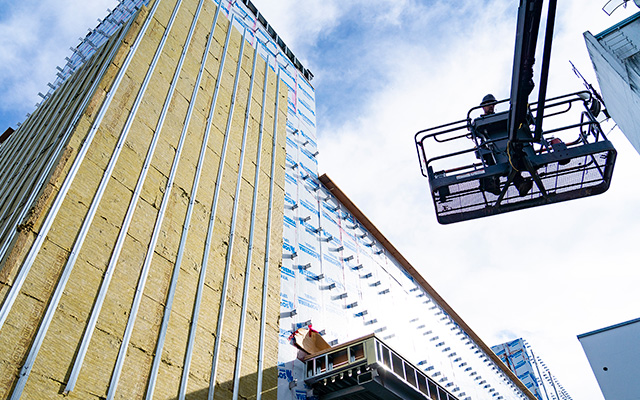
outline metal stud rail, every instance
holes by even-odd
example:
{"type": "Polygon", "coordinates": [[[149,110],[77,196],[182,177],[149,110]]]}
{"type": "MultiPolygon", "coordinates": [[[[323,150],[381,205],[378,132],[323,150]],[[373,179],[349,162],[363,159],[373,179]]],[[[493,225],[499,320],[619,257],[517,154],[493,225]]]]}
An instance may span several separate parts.
{"type": "MultiPolygon", "coordinates": [[[[216,79],[216,83],[213,96],[210,104],[208,117],[198,163],[192,187],[192,192],[185,222],[183,234],[179,248],[179,255],[176,260],[181,259],[184,251],[189,224],[194,205],[196,197],[210,135],[214,113],[217,105],[217,100],[229,42],[232,30],[228,28],[221,60],[216,79]]],[[[203,263],[200,273],[196,298],[191,323],[183,370],[180,383],[179,399],[185,399],[186,393],[193,350],[202,294],[206,272],[206,268],[203,263]]],[[[162,346],[160,342],[164,343],[170,315],[169,301],[167,302],[163,323],[154,358],[152,373],[154,381],[157,377],[162,354],[162,346]]],[[[212,24],[201,66],[196,87],[200,85],[201,79],[210,50],[221,7],[217,7],[212,24]]],[[[171,283],[170,290],[172,301],[174,294],[181,263],[176,262],[171,283]]],[[[153,399],[153,390],[147,390],[147,400],[153,399]]],[[[194,96],[190,102],[190,109],[192,111],[191,105],[195,105],[195,97],[198,91],[194,91],[194,96]]],[[[225,160],[223,154],[221,160],[225,160]]]]}
{"type": "Polygon", "coordinates": [[[142,192],[142,188],[146,180],[147,173],[148,173],[158,140],[166,118],[170,102],[178,82],[178,75],[185,57],[188,46],[185,46],[185,49],[182,53],[165,102],[162,110],[141,171],[139,176],[119,234],[106,270],[86,328],[84,333],[80,347],[76,355],[71,373],[64,392],[66,394],[73,390],[75,386],[87,352],[105,299],[116,267],[120,259],[120,255],[123,248],[125,239],[135,211],[142,192]]]}
{"type": "Polygon", "coordinates": [[[606,138],[596,118],[599,103],[586,91],[548,99],[545,105],[544,123],[546,127],[538,141],[522,130],[516,142],[510,143],[506,136],[507,112],[497,113],[472,119],[472,113],[482,107],[473,107],[463,120],[419,131],[414,137],[423,176],[428,178],[438,221],[443,224],[472,219],[599,194],[609,189],[617,152],[610,141],[606,138]],[[513,146],[521,146],[526,156],[523,160],[514,158],[513,146]],[[518,184],[524,180],[531,182],[528,188],[518,184]],[[480,131],[490,132],[483,136],[480,131]]]}
{"type": "MultiPolygon", "coordinates": [[[[111,100],[122,79],[124,73],[139,45],[144,33],[148,26],[146,22],[141,31],[115,80],[112,91],[108,94],[84,143],[75,160],[67,177],[64,182],[30,251],[0,311],[0,328],[4,323],[20,290],[44,240],[74,178],[102,119],[111,100]]],[[[21,369],[19,378],[13,390],[11,398],[16,400],[20,398],[25,387],[36,358],[52,320],[72,269],[72,262],[67,263],[46,311],[28,355],[21,369]]],[[[72,252],[70,259],[78,253],[72,252]]],[[[150,13],[155,12],[155,6],[150,13]]],[[[133,23],[133,18],[127,24],[133,23]]]]}
{"type": "Polygon", "coordinates": [[[311,355],[305,358],[306,377],[305,382],[313,388],[314,394],[322,400],[338,399],[373,400],[425,399],[436,400],[457,400],[457,398],[397,353],[373,334],[331,348],[325,351],[311,355]]]}
{"type": "Polygon", "coordinates": [[[148,5],[149,0],[118,0],[118,4],[113,11],[107,9],[109,15],[102,20],[98,19],[99,23],[97,27],[89,31],[84,38],[80,38],[80,43],[74,48],[70,48],[71,54],[65,58],[66,64],[62,67],[57,67],[56,78],[53,82],[48,84],[50,89],[44,97],[48,97],[83,65],[87,59],[91,57],[111,36],[119,27],[124,25],[138,9],[144,5],[148,5]]]}
{"type": "MultiPolygon", "coordinates": [[[[208,400],[214,400],[214,398],[222,338],[223,326],[226,308],[226,303],[228,295],[228,288],[231,272],[231,264],[233,251],[234,239],[238,210],[238,206],[242,176],[243,165],[246,145],[247,130],[245,129],[243,133],[237,179],[228,245],[224,271],[223,283],[216,330],[211,371],[209,382],[208,400]]],[[[228,141],[232,128],[232,123],[236,102],[242,63],[247,33],[246,26],[243,31],[234,84],[225,136],[225,141],[223,145],[223,152],[226,152],[228,141]]],[[[219,194],[218,189],[221,185],[216,185],[215,197],[219,194]]],[[[230,22],[229,29],[233,26],[230,22]]],[[[216,181],[221,183],[221,178],[216,181]]],[[[217,203],[214,203],[217,209],[217,203]]]]}
{"type": "MultiPolygon", "coordinates": [[[[262,302],[260,328],[258,358],[258,365],[257,388],[256,400],[261,400],[262,393],[265,341],[267,313],[267,302],[269,291],[270,249],[273,215],[274,188],[276,179],[275,176],[276,163],[277,135],[278,118],[280,83],[280,70],[278,70],[276,82],[276,95],[273,122],[272,147],[270,177],[268,212],[266,229],[267,235],[265,247],[264,262],[262,302]]],[[[261,127],[265,121],[263,119],[264,111],[261,117],[261,127]]],[[[266,74],[268,71],[269,60],[268,58],[266,74]]],[[[264,88],[266,93],[266,84],[264,88]]],[[[265,99],[262,103],[265,104],[265,99]]]]}

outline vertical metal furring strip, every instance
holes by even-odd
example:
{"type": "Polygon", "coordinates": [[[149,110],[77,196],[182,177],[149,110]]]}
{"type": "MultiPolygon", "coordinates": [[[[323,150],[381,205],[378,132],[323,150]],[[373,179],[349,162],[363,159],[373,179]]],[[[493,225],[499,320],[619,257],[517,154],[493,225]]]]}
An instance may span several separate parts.
{"type": "MultiPolygon", "coordinates": [[[[162,322],[154,356],[154,359],[147,389],[146,398],[151,400],[154,391],[165,339],[167,330],[181,264],[189,226],[195,200],[204,157],[204,152],[206,148],[208,140],[208,130],[204,136],[201,150],[188,207],[177,257],[174,267],[172,278],[167,298],[162,322]]],[[[215,27],[219,13],[218,7],[214,16],[212,29],[208,36],[207,42],[194,88],[189,105],[185,124],[183,128],[183,135],[186,135],[193,110],[195,106],[197,97],[206,63],[213,38],[213,27],[215,27]]],[[[200,0],[199,6],[190,31],[190,36],[193,32],[204,0],[200,0]]]]}
{"type": "MultiPolygon", "coordinates": [[[[266,242],[264,268],[263,289],[259,345],[258,362],[257,391],[257,395],[256,400],[261,400],[264,357],[266,318],[268,295],[269,262],[273,203],[275,176],[277,141],[277,132],[280,84],[280,68],[278,68],[275,100],[274,123],[272,136],[273,142],[272,150],[270,182],[268,212],[266,235],[266,242]]],[[[267,61],[267,71],[269,68],[269,64],[267,61]]]]}
{"type": "Polygon", "coordinates": [[[21,136],[24,142],[4,154],[0,164],[6,167],[0,172],[0,239],[8,233],[0,251],[0,260],[3,257],[17,231],[16,226],[28,210],[31,203],[25,204],[23,210],[18,209],[26,196],[33,198],[38,194],[49,174],[50,166],[57,162],[58,151],[66,144],[66,137],[55,146],[57,140],[61,140],[61,135],[52,135],[60,124],[64,127],[66,123],[79,113],[77,106],[82,110],[94,92],[85,88],[87,75],[93,71],[90,65],[85,64],[83,70],[77,72],[78,76],[71,80],[63,92],[59,92],[47,101],[47,105],[38,109],[44,111],[38,122],[22,125],[10,138],[21,136]],[[67,110],[76,111],[68,115],[61,112],[54,116],[50,115],[63,108],[67,110]],[[10,168],[6,166],[16,154],[20,154],[19,158],[10,168]],[[11,206],[17,207],[18,219],[11,212],[11,206]],[[47,127],[42,125],[48,125],[50,132],[41,132],[47,127]],[[40,164],[45,164],[44,173],[40,169],[40,164]],[[39,184],[32,185],[37,179],[39,184]],[[79,97],[78,93],[87,93],[79,97]]]}
{"type": "MultiPolygon", "coordinates": [[[[170,103],[176,88],[180,71],[183,64],[192,35],[193,28],[189,33],[175,72],[165,101],[150,145],[130,203],[121,228],[112,254],[104,276],[86,328],[81,343],[80,347],[76,356],[70,376],[65,389],[65,393],[71,392],[74,388],[84,360],[93,333],[113,275],[117,263],[124,244],[125,239],[135,211],[157,144],[159,136],[164,124],[170,103]]],[[[202,0],[196,14],[199,14],[202,4],[202,0]]]]}
{"type": "MultiPolygon", "coordinates": [[[[27,255],[20,271],[16,277],[12,286],[0,310],[0,329],[1,329],[13,304],[36,257],[69,189],[94,137],[99,126],[124,76],[125,71],[132,59],[149,24],[145,22],[140,32],[115,79],[111,90],[107,95],[100,110],[75,159],[66,178],[63,183],[35,239],[31,249],[27,255]]],[[[93,95],[89,95],[85,100],[66,131],[64,139],[59,143],[56,155],[60,153],[93,95]]],[[[31,205],[40,191],[32,191],[27,203],[16,220],[15,228],[20,221],[26,216],[31,205]]],[[[91,94],[95,91],[110,64],[108,62],[100,72],[100,78],[95,81],[91,89],[91,94]]],[[[7,238],[0,249],[0,260],[4,257],[13,238],[7,238]]],[[[43,174],[36,187],[42,187],[54,163],[53,158],[47,168],[47,173],[43,174]]],[[[123,30],[121,36],[124,37],[135,19],[133,16],[123,30]]],[[[113,59],[119,47],[115,45],[109,57],[113,59]]],[[[11,235],[15,235],[18,231],[14,229],[11,235]]],[[[155,10],[155,6],[150,13],[151,16],[155,10]]]]}
{"type": "MultiPolygon", "coordinates": [[[[204,254],[204,259],[201,267],[190,327],[186,353],[185,352],[184,364],[179,391],[179,399],[185,399],[187,384],[197,325],[205,277],[206,277],[206,260],[208,256],[208,245],[210,242],[210,236],[213,229],[212,221],[214,220],[215,212],[215,205],[217,201],[218,190],[224,164],[228,135],[226,135],[220,158],[218,172],[218,176],[211,214],[204,254]]],[[[232,29],[232,19],[229,24],[222,53],[222,57],[220,63],[213,96],[210,105],[206,128],[205,137],[208,138],[209,136],[214,116],[225,63],[232,29]]],[[[212,27],[210,36],[212,37],[216,26],[219,10],[223,7],[217,6],[216,13],[212,27]]],[[[204,142],[202,149],[205,149],[207,144],[204,142]]],[[[152,400],[148,396],[147,400],[152,400]]],[[[154,359],[154,368],[156,363],[154,359]]]]}
{"type": "MultiPolygon", "coordinates": [[[[67,263],[64,268],[63,273],[60,279],[53,295],[50,301],[33,343],[19,374],[18,380],[10,398],[14,400],[19,399],[23,391],[32,368],[47,331],[53,318],[55,311],[64,291],[64,289],[68,280],[80,247],[74,246],[67,263]]],[[[53,222],[53,218],[59,209],[59,204],[53,216],[49,220],[49,215],[45,223],[49,222],[46,232],[36,238],[36,242],[41,236],[42,239],[37,247],[37,250],[33,251],[36,246],[35,242],[28,256],[30,262],[25,264],[19,273],[21,274],[25,271],[23,275],[22,280],[18,286],[17,282],[12,288],[4,305],[6,311],[2,316],[2,322],[0,323],[0,327],[4,322],[13,303],[17,297],[20,288],[24,282],[27,273],[34,261],[40,247],[48,230],[53,222]]],[[[85,218],[85,222],[82,227],[79,237],[87,230],[89,224],[85,218]]],[[[68,176],[63,186],[68,182],[70,184],[77,172],[77,168],[73,173],[73,176],[68,176]]],[[[101,117],[100,120],[96,120],[92,129],[94,133],[102,119],[101,117]]],[[[105,104],[101,110],[102,117],[103,117],[109,104],[105,104]]],[[[80,162],[78,160],[80,157],[80,153],[77,158],[72,167],[79,167],[80,162]]],[[[105,171],[106,180],[103,177],[103,181],[109,180],[111,171],[105,171]]],[[[144,34],[142,30],[135,43],[138,44],[144,34]]],[[[89,210],[89,213],[97,208],[97,204],[92,204],[89,210]]],[[[56,199],[56,203],[60,198],[65,196],[61,196],[63,189],[56,199]]],[[[87,146],[83,147],[84,153],[82,159],[86,153],[87,146]]],[[[101,196],[97,192],[96,196],[98,199],[98,203],[101,196]]],[[[124,75],[125,66],[123,65],[122,75],[124,75]]],[[[79,238],[75,241],[77,242],[83,240],[79,238]]],[[[136,53],[133,49],[131,54],[136,53]]],[[[87,142],[92,142],[88,138],[87,142]]],[[[122,135],[126,137],[126,133],[122,135]]],[[[66,191],[64,191],[64,195],[66,195],[66,191]]]]}
{"type": "MultiPolygon", "coordinates": [[[[242,178],[243,161],[245,146],[246,130],[242,142],[240,158],[238,170],[238,179],[236,187],[227,252],[222,291],[215,337],[215,341],[208,395],[208,400],[214,400],[215,384],[217,372],[217,363],[219,355],[221,339],[222,327],[225,311],[227,291],[230,272],[236,216],[238,207],[240,186],[242,178]]],[[[244,27],[240,48],[233,92],[225,136],[225,145],[231,130],[231,124],[239,80],[245,44],[246,44],[246,27],[244,27]]],[[[221,183],[222,174],[219,174],[219,179],[216,184],[216,196],[221,183]]],[[[231,23],[228,29],[232,29],[231,23]]]]}
{"type": "MultiPolygon", "coordinates": [[[[56,131],[44,133],[43,125],[47,124],[51,127],[56,127],[65,115],[60,112],[53,116],[56,111],[60,111],[60,104],[65,104],[64,109],[73,109],[74,103],[70,98],[76,97],[82,86],[86,73],[92,69],[85,63],[83,70],[78,72],[77,80],[69,84],[66,91],[57,93],[58,95],[50,98],[43,107],[38,108],[36,112],[45,114],[35,119],[36,116],[20,127],[20,135],[22,140],[12,150],[0,155],[0,165],[6,166],[0,172],[0,192],[3,196],[0,206],[0,216],[4,216],[7,209],[13,202],[20,191],[10,190],[14,180],[18,181],[33,178],[33,174],[24,173],[31,167],[37,165],[38,152],[54,147],[46,141],[55,141],[55,135],[50,135],[56,131]],[[21,154],[9,169],[8,164],[16,154],[21,154]]],[[[17,140],[16,131],[9,138],[12,144],[17,140]]]]}
{"type": "Polygon", "coordinates": [[[37,111],[46,109],[46,113],[35,124],[29,119],[29,126],[22,125],[19,132],[14,133],[10,138],[31,135],[30,141],[26,141],[21,148],[7,151],[0,164],[3,165],[17,153],[22,155],[20,160],[11,168],[5,168],[0,176],[2,200],[0,206],[1,225],[0,238],[8,234],[0,250],[0,259],[2,259],[17,230],[17,225],[29,211],[31,205],[45,183],[53,166],[58,162],[58,157],[64,148],[73,129],[67,129],[56,135],[51,135],[60,127],[70,127],[75,128],[75,124],[84,111],[117,50],[116,43],[124,37],[127,31],[122,31],[118,38],[110,43],[111,47],[97,55],[93,63],[85,63],[72,79],[65,82],[65,87],[59,89],[47,103],[51,103],[37,111]],[[12,205],[19,207],[23,203],[23,209],[19,211],[17,216],[9,214],[12,205]],[[64,109],[75,112],[68,114],[60,112],[54,117],[50,115],[60,110],[59,104],[65,104],[64,109]],[[100,67],[97,75],[92,82],[90,77],[94,72],[96,64],[100,67]],[[48,126],[50,131],[41,134],[36,144],[36,135],[48,126]],[[9,190],[12,186],[23,190],[9,190]],[[85,93],[81,97],[78,93],[85,93]],[[16,182],[11,183],[17,177],[16,182]]]}
{"type": "MultiPolygon", "coordinates": [[[[155,248],[168,203],[180,156],[186,135],[187,128],[191,114],[192,108],[195,102],[191,102],[185,120],[184,126],[174,158],[172,167],[156,222],[140,275],[131,309],[111,379],[107,395],[107,399],[113,399],[115,394],[126,355],[129,342],[130,341],[138,311],[142,298],[155,248]]],[[[170,30],[182,0],[178,0],[165,33],[166,35],[170,30]]],[[[190,41],[197,19],[197,14],[193,20],[188,39],[190,41]]],[[[195,85],[193,91],[198,91],[198,85],[195,85]]],[[[197,13],[200,12],[201,5],[200,3],[197,13]]],[[[189,43],[185,43],[185,47],[188,47],[189,43]]]]}
{"type": "Polygon", "coordinates": [[[122,149],[127,138],[143,97],[168,35],[168,31],[177,13],[179,2],[175,9],[166,32],[162,39],[139,91],[123,129],[113,154],[110,159],[77,237],[57,286],[48,307],[22,371],[12,398],[19,398],[34,362],[56,310],[76,261],[99,205],[115,167],[122,149]]]}
{"type": "MultiPolygon", "coordinates": [[[[257,200],[260,168],[261,154],[261,150],[263,138],[263,128],[262,123],[264,115],[267,74],[265,72],[262,106],[261,125],[260,123],[255,176],[254,181],[252,205],[252,210],[250,220],[250,228],[248,248],[245,272],[245,276],[239,330],[238,342],[237,346],[233,387],[233,400],[237,400],[239,393],[239,383],[240,377],[243,346],[244,328],[246,317],[246,308],[250,282],[250,272],[251,268],[255,223],[257,200]]],[[[250,120],[250,110],[258,53],[259,44],[256,44],[254,51],[250,85],[247,103],[243,137],[246,137],[250,120]]],[[[238,179],[238,188],[240,185],[241,177],[239,174],[238,179]]]]}

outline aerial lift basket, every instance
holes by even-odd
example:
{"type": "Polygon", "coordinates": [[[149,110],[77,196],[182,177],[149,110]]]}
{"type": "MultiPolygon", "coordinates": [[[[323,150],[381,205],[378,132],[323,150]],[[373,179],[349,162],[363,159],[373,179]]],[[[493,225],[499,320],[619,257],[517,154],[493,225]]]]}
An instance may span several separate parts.
{"type": "MultiPolygon", "coordinates": [[[[423,176],[428,178],[437,218],[441,225],[604,193],[609,188],[617,152],[605,135],[596,119],[600,105],[587,90],[546,100],[544,108],[544,130],[538,139],[534,137],[535,128],[533,118],[527,119],[531,126],[521,126],[515,140],[510,142],[508,132],[508,111],[472,118],[474,112],[479,113],[480,106],[472,108],[463,120],[419,131],[414,137],[423,176]]],[[[509,100],[495,101],[496,107],[509,100]]],[[[530,107],[529,114],[537,110],[530,107]]]]}

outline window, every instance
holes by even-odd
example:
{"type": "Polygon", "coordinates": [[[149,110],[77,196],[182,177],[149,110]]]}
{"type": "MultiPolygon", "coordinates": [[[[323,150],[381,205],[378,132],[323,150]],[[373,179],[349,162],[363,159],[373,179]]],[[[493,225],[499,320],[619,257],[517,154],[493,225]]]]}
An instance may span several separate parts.
{"type": "Polygon", "coordinates": [[[348,349],[345,348],[345,349],[337,351],[328,355],[329,369],[330,370],[334,368],[336,368],[345,364],[348,362],[348,349]]]}
{"type": "Polygon", "coordinates": [[[416,374],[415,369],[408,364],[406,363],[405,362],[404,366],[406,377],[406,381],[412,385],[412,386],[417,387],[416,374]]]}
{"type": "Polygon", "coordinates": [[[391,354],[392,358],[392,364],[394,373],[401,377],[405,377],[404,376],[403,362],[399,356],[394,353],[391,354]]]}
{"type": "Polygon", "coordinates": [[[313,369],[314,361],[313,359],[306,362],[306,375],[307,377],[311,377],[314,373],[314,367],[313,369]]]}
{"type": "Polygon", "coordinates": [[[316,366],[316,374],[319,374],[326,371],[326,356],[323,356],[316,359],[315,358],[316,366]]]}
{"type": "Polygon", "coordinates": [[[418,389],[423,393],[423,394],[428,395],[428,393],[427,380],[425,376],[419,373],[417,376],[418,389]]]}
{"type": "Polygon", "coordinates": [[[432,400],[439,400],[438,395],[438,391],[436,385],[430,380],[429,379],[428,385],[429,389],[430,397],[432,400]]]}
{"type": "Polygon", "coordinates": [[[391,362],[390,353],[389,349],[384,346],[380,346],[382,347],[382,361],[384,365],[391,369],[391,362]]]}
{"type": "Polygon", "coordinates": [[[349,348],[350,357],[350,361],[353,362],[360,359],[364,358],[364,345],[362,344],[358,344],[349,348]]]}

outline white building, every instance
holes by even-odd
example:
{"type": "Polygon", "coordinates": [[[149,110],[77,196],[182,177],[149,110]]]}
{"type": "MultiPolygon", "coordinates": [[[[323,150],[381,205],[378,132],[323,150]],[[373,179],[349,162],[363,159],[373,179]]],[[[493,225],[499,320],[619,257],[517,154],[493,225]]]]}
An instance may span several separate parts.
{"type": "Polygon", "coordinates": [[[639,363],[640,359],[640,318],[639,318],[578,335],[579,339],[603,394],[606,400],[631,400],[640,399],[640,382],[638,378],[640,371],[639,363]]]}
{"type": "Polygon", "coordinates": [[[640,152],[640,121],[637,117],[637,111],[640,107],[640,12],[595,35],[588,31],[584,33],[587,48],[595,70],[606,108],[611,116],[638,152],[640,152]]]}

